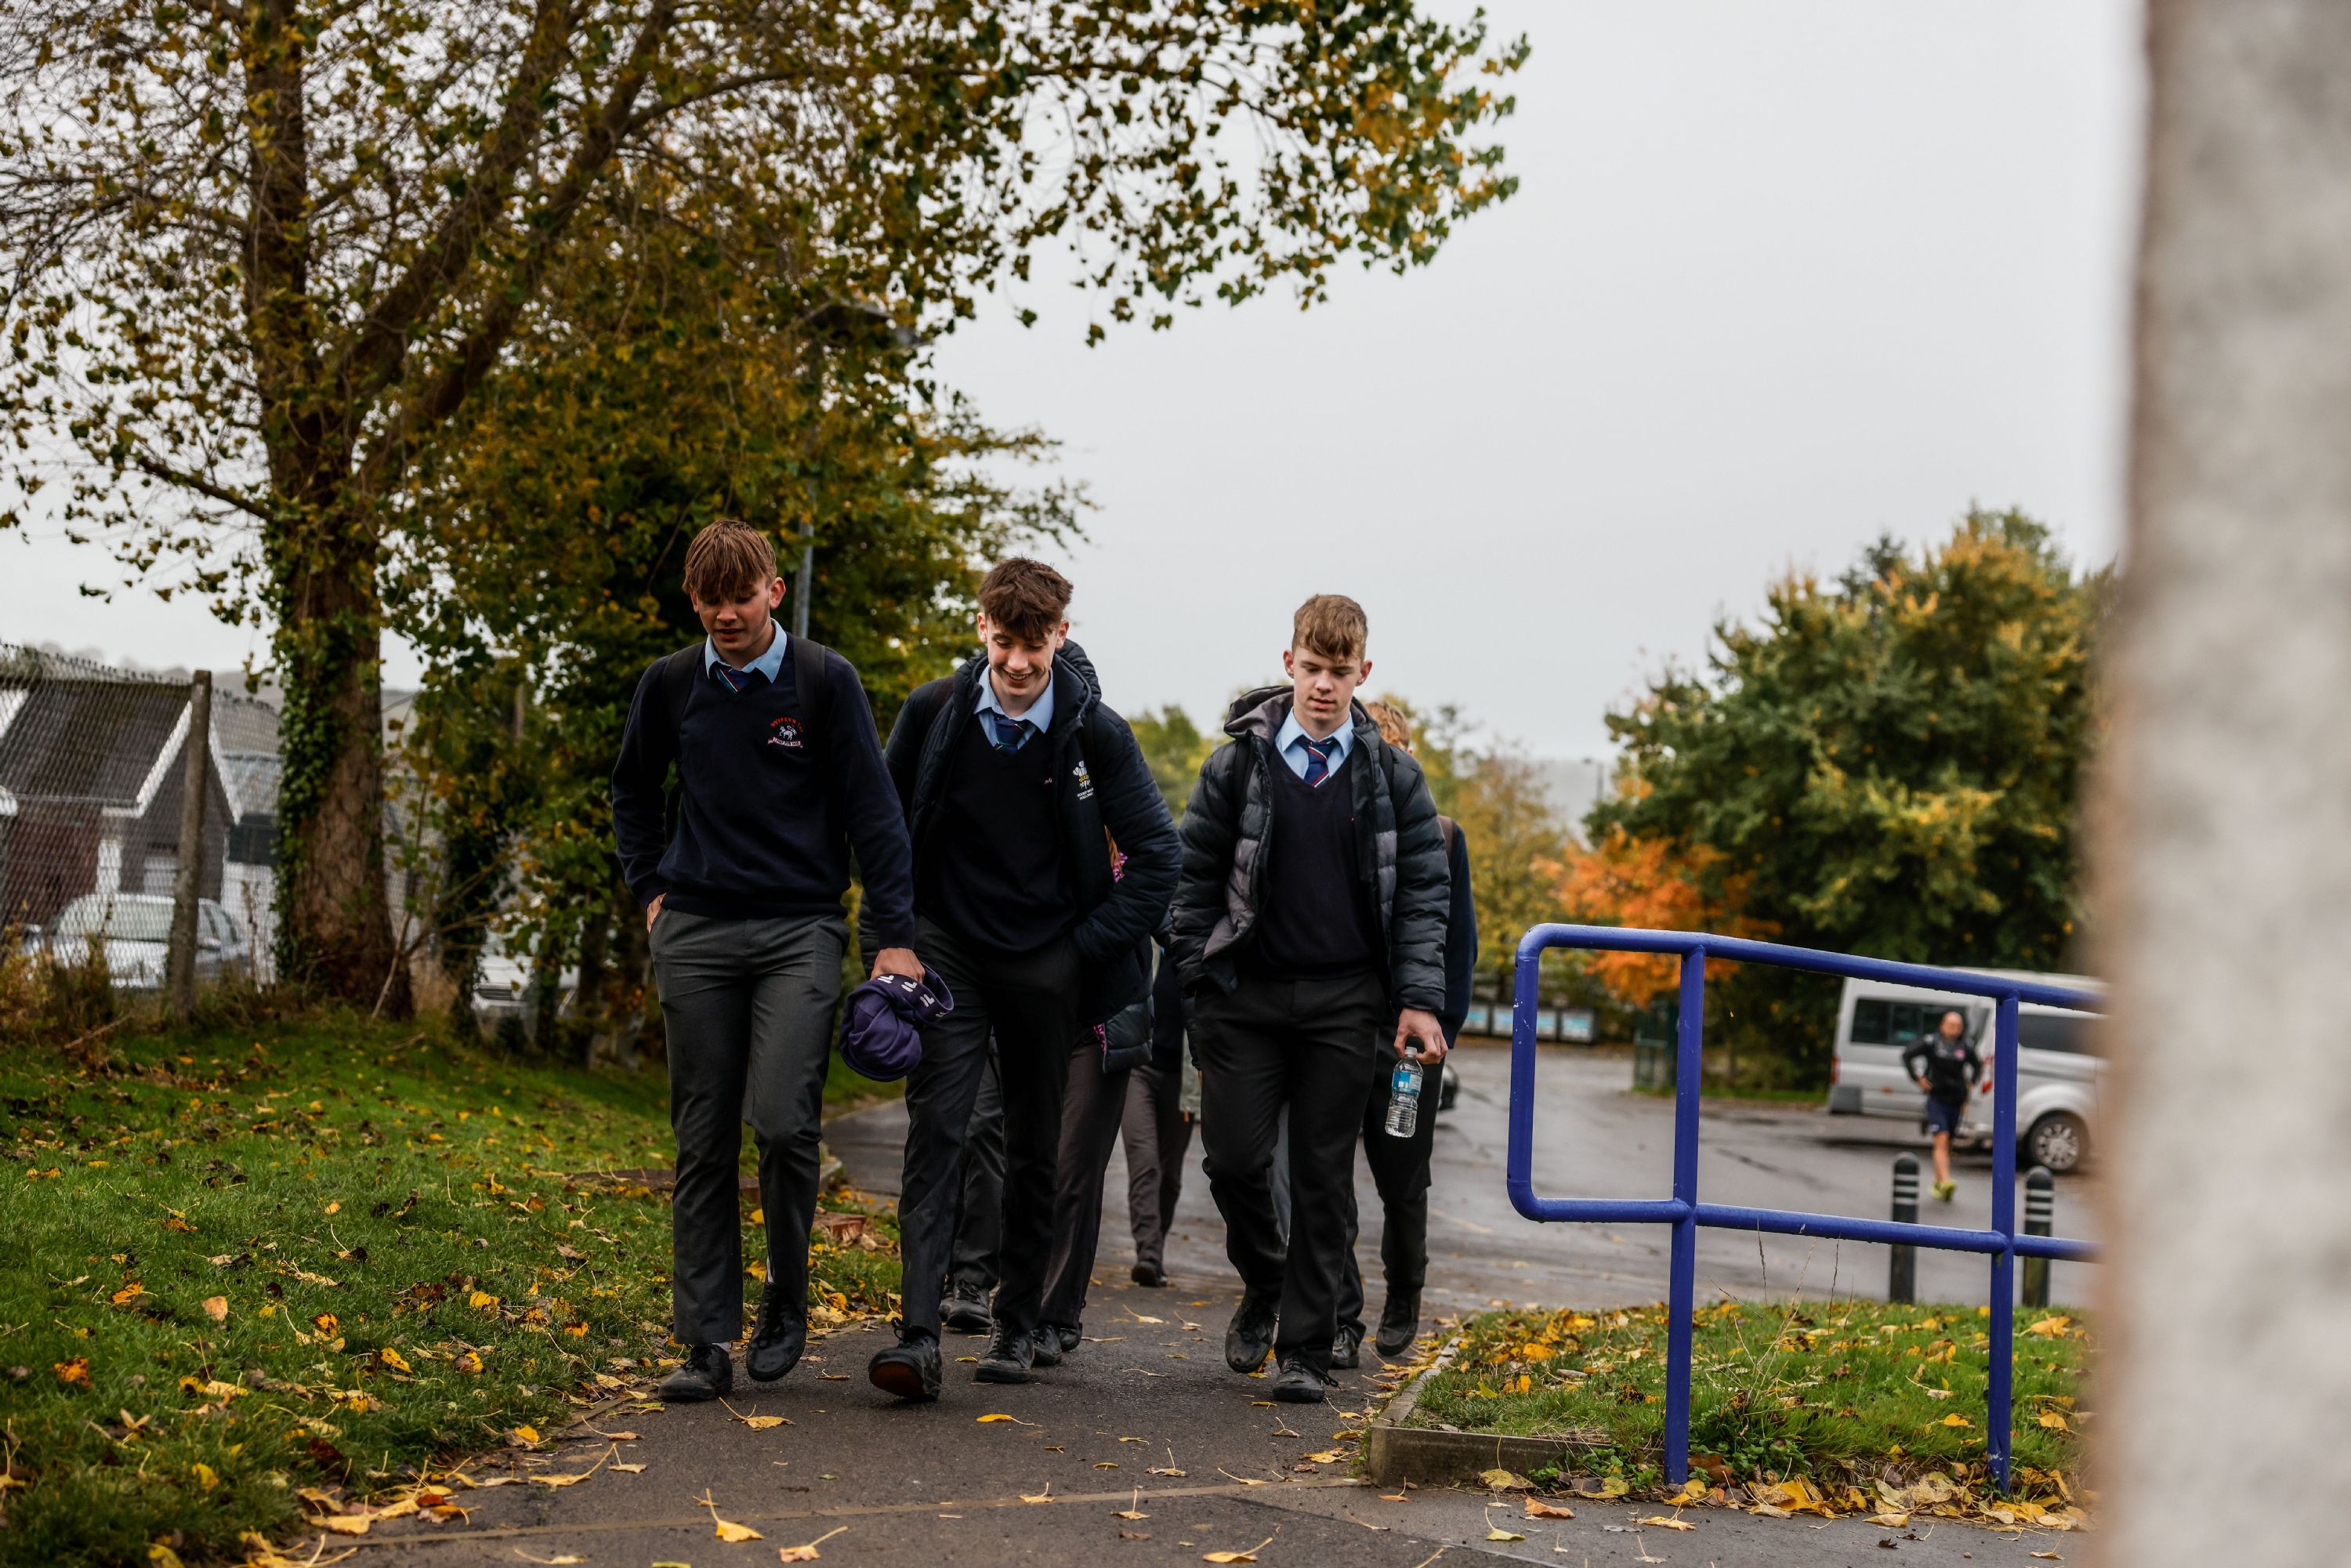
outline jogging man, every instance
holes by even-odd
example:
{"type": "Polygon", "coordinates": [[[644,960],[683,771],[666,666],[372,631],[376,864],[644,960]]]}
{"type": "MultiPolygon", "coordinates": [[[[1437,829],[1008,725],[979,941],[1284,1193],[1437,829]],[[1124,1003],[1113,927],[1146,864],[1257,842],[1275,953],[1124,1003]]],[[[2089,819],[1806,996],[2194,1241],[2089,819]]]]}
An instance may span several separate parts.
{"type": "Polygon", "coordinates": [[[889,738],[888,766],[912,833],[917,946],[956,998],[955,1012],[925,1034],[923,1059],[907,1083],[908,1131],[900,1207],[904,1279],[899,1343],[874,1355],[868,1370],[874,1385],[905,1399],[935,1400],[940,1388],[939,1301],[954,1245],[965,1143],[992,1030],[1004,1108],[1006,1161],[990,1342],[974,1372],[978,1382],[1016,1383],[1029,1379],[1049,1257],[1061,1106],[1073,1041],[1147,995],[1146,938],[1161,925],[1175,884],[1179,846],[1164,800],[1127,724],[1102,702],[1093,669],[1066,634],[1071,584],[1054,569],[1016,558],[994,567],[979,588],[981,655],[911,695],[889,738]],[[1113,881],[1108,830],[1126,857],[1123,875],[1113,881]]]}
{"type": "Polygon", "coordinates": [[[1937,1031],[1914,1042],[1903,1053],[1904,1067],[1926,1094],[1922,1124],[1931,1134],[1935,1196],[1947,1202],[1955,1197],[1956,1186],[1950,1176],[1950,1148],[1953,1136],[1961,1126],[1969,1096],[1982,1070],[1980,1059],[1968,1034],[1968,1021],[1962,1010],[1953,1008],[1943,1015],[1937,1031]]]}
{"type": "Polygon", "coordinates": [[[677,1167],[674,1201],[674,1332],[686,1356],[659,1391],[669,1401],[715,1399],[732,1388],[730,1343],[741,1331],[743,1268],[737,1173],[744,1118],[754,1129],[768,1240],[768,1276],[746,1369],[762,1382],[783,1376],[805,1348],[807,1246],[818,1189],[821,1096],[848,928],[842,906],[852,844],[862,873],[873,972],[922,977],[914,952],[909,845],[867,700],[853,669],[839,653],[786,633],[772,617],[786,593],[768,537],[739,521],[719,520],[700,530],[686,552],[684,588],[708,635],[647,669],[632,700],[611,785],[615,833],[625,878],[645,910],[666,1035],[677,1167]],[[678,775],[674,829],[667,824],[664,783],[674,762],[678,775]]]}
{"type": "Polygon", "coordinates": [[[1370,672],[1365,614],[1352,599],[1325,593],[1299,609],[1284,665],[1293,684],[1250,692],[1233,704],[1225,729],[1234,739],[1207,759],[1183,822],[1184,863],[1174,912],[1174,952],[1194,1007],[1192,1043],[1202,1074],[1205,1165],[1245,1293],[1225,1336],[1228,1365],[1246,1375],[1276,1351],[1280,1368],[1269,1391],[1276,1400],[1319,1403],[1328,1392],[1343,1257],[1352,1239],[1353,1147],[1371,1087],[1364,1047],[1377,1033],[1397,1058],[1416,1050],[1434,1078],[1447,1047],[1436,1012],[1444,1006],[1448,884],[1445,848],[1426,780],[1413,758],[1387,744],[1353,695],[1370,672]],[[1293,1211],[1286,1249],[1279,1228],[1270,1177],[1278,1115],[1286,1105],[1293,1211]]]}

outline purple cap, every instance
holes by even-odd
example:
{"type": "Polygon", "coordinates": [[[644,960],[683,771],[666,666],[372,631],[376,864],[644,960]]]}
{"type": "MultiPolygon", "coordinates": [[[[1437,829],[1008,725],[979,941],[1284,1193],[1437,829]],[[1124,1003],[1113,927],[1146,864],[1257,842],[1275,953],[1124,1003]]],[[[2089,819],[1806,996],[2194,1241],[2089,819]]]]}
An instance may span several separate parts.
{"type": "Polygon", "coordinates": [[[884,973],[854,988],[843,1011],[838,1043],[845,1064],[867,1079],[886,1082],[903,1079],[922,1058],[921,1030],[954,1010],[953,994],[935,972],[926,968],[921,982],[884,973]]]}

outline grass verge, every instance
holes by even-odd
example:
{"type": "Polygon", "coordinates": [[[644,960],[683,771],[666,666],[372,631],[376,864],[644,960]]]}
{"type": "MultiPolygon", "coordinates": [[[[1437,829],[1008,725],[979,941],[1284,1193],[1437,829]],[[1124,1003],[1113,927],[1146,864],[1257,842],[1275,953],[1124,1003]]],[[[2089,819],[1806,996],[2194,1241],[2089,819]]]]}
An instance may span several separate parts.
{"type": "MultiPolygon", "coordinates": [[[[1691,1447],[1694,1478],[1715,1500],[1797,1504],[1824,1511],[1926,1511],[1964,1516],[2017,1504],[1991,1497],[1984,1461],[1988,1313],[1982,1308],[1844,1301],[1724,1302],[1694,1314],[1691,1447]]],[[[1570,1437],[1585,1451],[1573,1469],[1638,1491],[1660,1485],[1667,1313],[1661,1305],[1593,1312],[1498,1311],[1468,1319],[1452,1363],[1424,1382],[1409,1424],[1499,1435],[1570,1437]]],[[[2078,1476],[2085,1413],[2076,1404],[2092,1343],[2088,1329],[2069,1313],[2022,1310],[2015,1354],[2014,1448],[2019,1515],[2033,1523],[2086,1499],[2078,1476]]]]}
{"type": "MultiPolygon", "coordinates": [[[[0,1407],[5,1407],[0,1563],[144,1565],[158,1541],[193,1561],[244,1554],[240,1537],[277,1535],[298,1522],[305,1487],[360,1496],[404,1486],[428,1467],[641,1381],[668,1354],[668,1204],[645,1183],[577,1174],[666,1169],[672,1157],[663,1085],[656,1075],[593,1074],[538,1061],[454,1048],[410,1029],[330,1019],[124,1042],[103,1059],[68,1060],[27,1046],[0,1052],[0,1197],[10,1218],[0,1240],[0,1407]]],[[[819,1322],[891,1310],[898,1281],[893,1246],[813,1245],[819,1322]]],[[[883,1216],[871,1228],[893,1244],[895,1228],[883,1216]]]]}

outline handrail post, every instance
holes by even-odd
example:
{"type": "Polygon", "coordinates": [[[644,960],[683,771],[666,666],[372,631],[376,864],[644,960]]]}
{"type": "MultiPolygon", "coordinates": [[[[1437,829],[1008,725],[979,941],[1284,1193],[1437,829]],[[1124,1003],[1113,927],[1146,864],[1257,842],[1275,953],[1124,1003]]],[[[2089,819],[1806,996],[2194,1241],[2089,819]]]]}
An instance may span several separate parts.
{"type": "Polygon", "coordinates": [[[1706,949],[1702,945],[1692,947],[1681,959],[1677,1030],[1673,1197],[1684,1208],[1674,1223],[1670,1256],[1667,1364],[1664,1467],[1668,1483],[1678,1487],[1687,1480],[1690,1416],[1698,1148],[1706,949]]]}
{"type": "Polygon", "coordinates": [[[2003,1239],[2002,1249],[1993,1254],[1991,1263],[1987,1425],[1987,1457],[1999,1489],[2005,1493],[2009,1487],[2012,1428],[2012,1376],[2016,1211],[2015,1130],[2018,1066],[2018,998],[2011,992],[1997,998],[1995,1018],[1994,1115],[1991,1229],[2003,1239]]]}
{"type": "Polygon", "coordinates": [[[1540,990],[1540,965],[1543,946],[1531,937],[1522,939],[1516,957],[1511,1035],[1511,1082],[1506,1153],[1506,1184],[1515,1202],[1526,1202],[1532,1198],[1531,1155],[1533,1140],[1534,1087],[1537,1053],[1534,1024],[1540,990]]]}

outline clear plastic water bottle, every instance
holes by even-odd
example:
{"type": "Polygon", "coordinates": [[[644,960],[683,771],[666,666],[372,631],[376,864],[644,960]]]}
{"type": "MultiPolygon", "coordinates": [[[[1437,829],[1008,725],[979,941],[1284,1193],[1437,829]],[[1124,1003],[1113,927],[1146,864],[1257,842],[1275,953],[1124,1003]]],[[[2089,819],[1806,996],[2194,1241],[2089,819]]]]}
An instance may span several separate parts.
{"type": "Polygon", "coordinates": [[[1414,1134],[1417,1123],[1417,1108],[1425,1076],[1424,1067],[1416,1057],[1407,1056],[1399,1060],[1393,1072],[1391,1083],[1391,1098],[1384,1123],[1385,1131],[1392,1135],[1406,1139],[1414,1134]]]}

